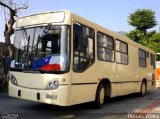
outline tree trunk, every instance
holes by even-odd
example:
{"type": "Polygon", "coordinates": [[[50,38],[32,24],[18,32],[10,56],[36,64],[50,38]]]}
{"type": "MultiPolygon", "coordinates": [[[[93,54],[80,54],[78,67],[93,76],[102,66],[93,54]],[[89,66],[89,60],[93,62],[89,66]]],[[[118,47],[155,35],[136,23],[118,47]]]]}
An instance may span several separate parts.
{"type": "MultiPolygon", "coordinates": [[[[16,9],[14,10],[9,6],[2,2],[0,2],[0,5],[9,9],[10,13],[10,15],[8,23],[5,24],[5,29],[4,33],[5,41],[7,49],[6,53],[7,51],[8,52],[10,57],[12,57],[13,53],[12,49],[11,48],[11,42],[10,38],[11,36],[14,32],[13,26],[15,22],[14,16],[15,18],[17,11],[16,13],[16,9]]],[[[8,54],[4,54],[6,55],[8,54]]]]}

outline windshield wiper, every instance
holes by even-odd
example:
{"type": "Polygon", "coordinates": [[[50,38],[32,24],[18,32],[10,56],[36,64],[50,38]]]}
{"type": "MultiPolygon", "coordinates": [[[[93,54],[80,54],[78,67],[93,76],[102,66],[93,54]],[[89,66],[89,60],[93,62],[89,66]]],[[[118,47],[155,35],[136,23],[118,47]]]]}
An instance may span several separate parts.
{"type": "Polygon", "coordinates": [[[39,34],[37,40],[37,42],[35,46],[35,53],[36,57],[38,53],[38,45],[40,41],[41,43],[41,41],[46,34],[47,36],[47,34],[49,31],[52,25],[50,22],[45,28],[42,33],[43,34],[39,34]]]}
{"type": "Polygon", "coordinates": [[[46,35],[47,35],[47,34],[49,31],[52,25],[50,22],[45,28],[42,33],[41,35],[38,35],[38,39],[37,40],[36,46],[38,46],[38,44],[42,38],[46,35]]]}

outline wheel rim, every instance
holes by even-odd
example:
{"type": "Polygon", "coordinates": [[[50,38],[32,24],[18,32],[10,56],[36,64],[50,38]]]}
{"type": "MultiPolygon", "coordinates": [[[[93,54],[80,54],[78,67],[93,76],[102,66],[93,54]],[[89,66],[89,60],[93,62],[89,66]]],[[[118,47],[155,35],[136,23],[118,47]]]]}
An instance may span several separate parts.
{"type": "Polygon", "coordinates": [[[100,103],[103,104],[104,102],[104,88],[102,88],[100,92],[100,103]]]}
{"type": "Polygon", "coordinates": [[[143,96],[146,92],[146,86],[143,82],[142,87],[142,94],[143,96]]]}

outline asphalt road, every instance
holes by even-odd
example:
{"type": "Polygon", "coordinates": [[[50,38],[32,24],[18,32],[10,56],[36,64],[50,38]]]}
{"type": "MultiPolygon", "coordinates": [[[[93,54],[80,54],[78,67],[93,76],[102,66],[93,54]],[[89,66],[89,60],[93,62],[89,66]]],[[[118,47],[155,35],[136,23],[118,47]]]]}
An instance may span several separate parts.
{"type": "Polygon", "coordinates": [[[156,90],[149,91],[145,97],[138,97],[137,94],[132,94],[130,95],[113,98],[106,102],[103,108],[98,110],[93,108],[92,103],[87,103],[73,106],[69,107],[62,107],[35,102],[24,100],[9,97],[7,94],[0,94],[0,119],[52,119],[102,119],[137,119],[142,118],[147,119],[145,118],[152,119],[160,119],[160,89],[154,89],[156,90]],[[141,115],[142,113],[146,115],[141,115]]]}

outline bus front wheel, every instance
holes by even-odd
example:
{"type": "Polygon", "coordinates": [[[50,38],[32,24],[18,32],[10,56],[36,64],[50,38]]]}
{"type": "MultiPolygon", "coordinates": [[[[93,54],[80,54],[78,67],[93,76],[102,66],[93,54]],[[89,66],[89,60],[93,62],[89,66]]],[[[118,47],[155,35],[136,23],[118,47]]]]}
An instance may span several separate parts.
{"type": "Polygon", "coordinates": [[[105,99],[105,87],[103,83],[102,83],[98,86],[96,94],[95,100],[94,104],[95,102],[95,108],[99,109],[100,108],[103,106],[105,99]]]}

